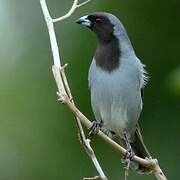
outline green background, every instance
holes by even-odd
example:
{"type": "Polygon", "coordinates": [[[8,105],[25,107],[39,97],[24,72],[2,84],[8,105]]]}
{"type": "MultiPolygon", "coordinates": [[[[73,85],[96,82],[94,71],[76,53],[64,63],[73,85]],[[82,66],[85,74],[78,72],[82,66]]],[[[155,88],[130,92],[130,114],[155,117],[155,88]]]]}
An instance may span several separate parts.
{"type": "MultiPolygon", "coordinates": [[[[64,106],[58,103],[56,93],[57,89],[51,72],[52,58],[47,30],[38,0],[0,0],[0,180],[7,180],[79,180],[86,176],[93,176],[97,174],[91,162],[78,141],[75,123],[73,116],[64,106]]],[[[153,156],[157,158],[168,179],[178,180],[180,177],[179,173],[180,151],[180,50],[180,30],[179,13],[180,1],[176,0],[167,1],[159,0],[146,0],[142,1],[126,0],[93,0],[91,3],[81,8],[69,19],[56,25],[56,32],[61,52],[62,62],[70,64],[66,70],[68,78],[76,104],[89,119],[94,119],[90,104],[87,77],[88,68],[96,46],[95,35],[73,22],[79,17],[95,11],[105,11],[113,13],[121,19],[125,26],[138,56],[147,66],[147,70],[151,76],[150,81],[145,89],[144,108],[140,121],[145,141],[153,156]]],[[[106,174],[110,180],[123,179],[123,169],[120,161],[121,156],[109,146],[95,136],[91,142],[106,174]]],[[[72,4],[72,0],[47,0],[50,11],[54,18],[64,14],[72,4]]],[[[131,171],[129,180],[150,180],[155,178],[151,176],[140,176],[131,171]]]]}

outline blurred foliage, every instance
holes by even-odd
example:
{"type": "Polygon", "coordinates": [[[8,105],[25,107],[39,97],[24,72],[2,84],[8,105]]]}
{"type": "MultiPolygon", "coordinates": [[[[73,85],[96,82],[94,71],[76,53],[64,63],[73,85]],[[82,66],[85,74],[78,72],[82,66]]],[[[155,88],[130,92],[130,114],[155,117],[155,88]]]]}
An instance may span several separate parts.
{"type": "MultiPolygon", "coordinates": [[[[96,175],[95,169],[77,139],[76,128],[72,114],[64,107],[57,103],[56,88],[51,72],[52,58],[50,49],[49,38],[38,0],[0,0],[0,85],[0,174],[0,179],[5,180],[50,180],[65,179],[72,180],[81,179],[85,176],[96,175]]],[[[179,141],[180,135],[179,131],[180,123],[180,97],[179,78],[180,54],[179,46],[180,36],[179,10],[180,0],[165,1],[161,0],[155,1],[150,1],[146,0],[142,1],[124,0],[113,1],[101,0],[102,1],[95,0],[88,5],[78,10],[69,20],[56,24],[56,30],[60,48],[63,63],[69,63],[67,70],[67,74],[75,101],[78,106],[90,119],[94,119],[90,104],[87,77],[88,68],[92,58],[96,45],[95,36],[86,29],[78,26],[73,22],[79,17],[94,11],[104,11],[111,12],[116,15],[121,19],[125,26],[131,39],[138,56],[147,66],[147,70],[151,78],[145,90],[144,107],[140,122],[142,129],[144,138],[146,143],[153,155],[159,159],[161,166],[169,179],[178,180],[179,176],[180,145],[179,141]]],[[[109,179],[115,180],[123,178],[123,169],[120,160],[121,156],[110,147],[94,136],[92,143],[98,157],[109,179]]],[[[57,17],[64,14],[72,4],[72,0],[47,0],[52,16],[57,17]]],[[[140,176],[131,171],[129,180],[149,180],[154,178],[150,176],[140,176]]]]}
{"type": "Polygon", "coordinates": [[[174,70],[174,71],[169,74],[169,77],[167,77],[166,85],[169,90],[175,95],[180,96],[180,66],[179,68],[174,70]]]}

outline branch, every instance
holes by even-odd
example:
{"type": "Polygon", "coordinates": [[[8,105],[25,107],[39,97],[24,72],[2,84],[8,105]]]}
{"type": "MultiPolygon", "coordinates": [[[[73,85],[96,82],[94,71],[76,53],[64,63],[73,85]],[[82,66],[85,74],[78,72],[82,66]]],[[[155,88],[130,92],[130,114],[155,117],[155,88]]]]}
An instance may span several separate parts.
{"type": "MultiPolygon", "coordinates": [[[[64,70],[67,65],[63,65],[65,66],[61,67],[61,62],[58,47],[55,33],[54,29],[53,20],[50,15],[46,4],[45,0],[40,0],[40,2],[44,17],[47,25],[50,38],[51,48],[53,56],[54,64],[52,68],[53,73],[58,89],[58,94],[60,98],[60,99],[63,103],[65,97],[67,97],[73,105],[75,105],[74,104],[71,93],[66,76],[64,70]]],[[[99,173],[99,177],[103,180],[107,180],[107,178],[104,173],[97,159],[93,150],[90,145],[90,140],[86,139],[81,123],[82,122],[78,119],[80,118],[76,116],[76,120],[79,133],[80,141],[83,146],[85,149],[88,155],[91,159],[95,166],[98,173],[99,173]]],[[[86,4],[88,2],[85,2],[77,6],[78,0],[74,0],[73,6],[72,7],[68,13],[57,20],[58,21],[59,21],[68,17],[79,7],[86,4]]]]}
{"type": "MultiPolygon", "coordinates": [[[[66,76],[64,70],[64,69],[67,65],[61,67],[61,63],[60,58],[57,42],[55,34],[53,22],[56,22],[61,21],[71,16],[76,9],[90,2],[90,0],[88,0],[78,5],[78,0],[74,0],[74,2],[71,8],[67,14],[59,18],[53,20],[50,15],[48,10],[47,7],[45,0],[40,0],[41,5],[48,29],[49,34],[50,38],[51,48],[53,56],[54,64],[52,68],[54,77],[58,88],[58,92],[59,100],[68,107],[71,112],[75,115],[80,137],[81,142],[85,149],[95,166],[97,171],[98,171],[99,175],[91,178],[83,178],[86,179],[95,179],[99,178],[105,180],[107,180],[107,178],[104,174],[97,159],[93,150],[90,145],[90,140],[85,137],[83,129],[81,123],[88,128],[91,127],[92,123],[87,119],[75,105],[73,101],[71,93],[66,76]]],[[[167,180],[160,167],[157,160],[155,159],[144,159],[134,155],[133,160],[143,166],[147,167],[156,178],[158,180],[167,180]]],[[[128,151],[122,147],[103,133],[103,132],[99,131],[98,136],[100,137],[106,142],[112,146],[112,147],[123,155],[127,155],[128,151]]]]}
{"type": "Polygon", "coordinates": [[[76,11],[76,9],[80,7],[85,5],[91,1],[92,0],[87,0],[79,4],[78,5],[78,0],[74,0],[74,2],[71,8],[68,12],[68,13],[63,16],[62,16],[58,18],[53,19],[53,22],[56,22],[61,21],[68,18],[69,17],[76,11]]]}
{"type": "MultiPolygon", "coordinates": [[[[132,160],[140,164],[145,167],[149,168],[149,169],[153,175],[158,179],[156,180],[167,180],[160,167],[157,160],[155,159],[144,159],[139,157],[135,155],[132,160]]],[[[82,113],[76,106],[72,104],[67,96],[65,96],[62,103],[66,105],[73,114],[79,118],[84,126],[88,128],[91,127],[92,124],[91,121],[88,120],[86,116],[82,114],[82,113]]],[[[98,136],[102,138],[105,142],[111,145],[112,147],[123,155],[127,155],[128,151],[121,146],[110,138],[103,133],[104,132],[99,131],[98,134],[98,136]]]]}

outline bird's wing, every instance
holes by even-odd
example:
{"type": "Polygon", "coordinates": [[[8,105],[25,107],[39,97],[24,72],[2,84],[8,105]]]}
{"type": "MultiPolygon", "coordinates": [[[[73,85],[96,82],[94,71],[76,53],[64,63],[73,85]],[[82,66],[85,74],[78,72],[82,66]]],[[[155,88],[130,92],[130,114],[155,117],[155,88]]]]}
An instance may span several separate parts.
{"type": "Polygon", "coordinates": [[[144,94],[144,87],[142,87],[141,90],[141,98],[143,98],[144,94]]]}
{"type": "Polygon", "coordinates": [[[151,157],[151,156],[143,140],[142,134],[140,128],[139,124],[137,124],[137,128],[135,132],[136,141],[138,141],[141,147],[141,151],[142,150],[145,152],[142,154],[147,155],[144,157],[151,157]]]}

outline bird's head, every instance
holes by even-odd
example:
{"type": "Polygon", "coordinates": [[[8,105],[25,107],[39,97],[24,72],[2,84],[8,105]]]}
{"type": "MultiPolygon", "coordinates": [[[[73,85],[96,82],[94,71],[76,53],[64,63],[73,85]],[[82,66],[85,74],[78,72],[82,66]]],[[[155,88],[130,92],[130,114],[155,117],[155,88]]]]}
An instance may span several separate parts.
{"type": "Polygon", "coordinates": [[[80,18],[76,21],[76,23],[81,24],[87,27],[93,31],[97,36],[99,41],[107,42],[113,40],[115,36],[115,29],[119,29],[120,28],[115,28],[120,25],[120,21],[113,15],[109,13],[100,12],[96,12],[89,15],[84,16],[80,18]]]}

